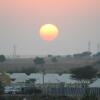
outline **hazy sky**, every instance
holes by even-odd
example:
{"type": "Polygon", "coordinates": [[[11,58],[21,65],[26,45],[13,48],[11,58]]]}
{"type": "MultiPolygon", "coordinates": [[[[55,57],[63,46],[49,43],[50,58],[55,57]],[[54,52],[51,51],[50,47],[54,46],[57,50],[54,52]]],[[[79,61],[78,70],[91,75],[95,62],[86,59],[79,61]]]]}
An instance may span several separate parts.
{"type": "Polygon", "coordinates": [[[97,51],[97,44],[100,43],[100,0],[0,0],[0,53],[7,54],[12,54],[13,49],[13,45],[15,44],[17,48],[17,50],[16,48],[17,54],[27,55],[31,55],[58,54],[72,54],[74,53],[86,51],[88,47],[88,41],[91,41],[92,46],[91,47],[92,51],[95,52],[97,51]],[[39,36],[39,29],[41,25],[45,24],[47,23],[54,24],[58,26],[60,31],[59,36],[57,39],[51,42],[47,42],[42,40],[39,36]]]}

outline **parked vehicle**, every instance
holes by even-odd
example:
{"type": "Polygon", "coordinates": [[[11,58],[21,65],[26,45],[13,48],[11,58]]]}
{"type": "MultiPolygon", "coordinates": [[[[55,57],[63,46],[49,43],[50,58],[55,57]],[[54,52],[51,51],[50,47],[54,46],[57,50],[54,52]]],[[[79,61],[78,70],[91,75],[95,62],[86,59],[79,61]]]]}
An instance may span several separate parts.
{"type": "Polygon", "coordinates": [[[20,94],[21,93],[21,89],[22,88],[18,87],[6,86],[4,90],[4,93],[7,94],[20,94]]]}

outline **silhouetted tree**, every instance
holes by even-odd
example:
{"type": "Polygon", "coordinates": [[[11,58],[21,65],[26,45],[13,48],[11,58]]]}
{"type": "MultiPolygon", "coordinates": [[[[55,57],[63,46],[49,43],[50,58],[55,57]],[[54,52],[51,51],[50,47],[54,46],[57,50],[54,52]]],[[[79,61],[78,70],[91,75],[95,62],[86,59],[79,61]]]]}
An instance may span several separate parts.
{"type": "Polygon", "coordinates": [[[36,80],[37,79],[30,79],[26,81],[26,83],[34,85],[36,80]]]}
{"type": "Polygon", "coordinates": [[[4,87],[1,81],[0,82],[0,95],[4,94],[4,87]]]}
{"type": "Polygon", "coordinates": [[[47,56],[51,58],[53,56],[50,54],[47,56]]]}
{"type": "Polygon", "coordinates": [[[4,87],[2,82],[0,80],[0,100],[5,100],[5,98],[3,94],[4,94],[4,87]]]}
{"type": "Polygon", "coordinates": [[[37,65],[41,65],[45,64],[44,58],[40,57],[37,57],[34,59],[34,63],[37,65]]]}
{"type": "Polygon", "coordinates": [[[0,55],[0,62],[3,63],[6,59],[7,58],[3,55],[0,55]]]}
{"type": "Polygon", "coordinates": [[[71,69],[72,78],[74,78],[78,80],[90,80],[96,77],[97,71],[96,69],[91,66],[84,66],[86,67],[75,68],[71,69]]]}
{"type": "Polygon", "coordinates": [[[28,75],[32,73],[34,73],[38,72],[37,68],[35,67],[31,67],[33,68],[23,68],[19,71],[22,73],[26,73],[28,75]]]}
{"type": "Polygon", "coordinates": [[[73,78],[81,80],[82,79],[89,79],[90,80],[96,76],[97,72],[97,70],[91,66],[84,66],[86,67],[75,68],[71,69],[72,76],[73,78]]]}
{"type": "Polygon", "coordinates": [[[51,60],[54,64],[55,63],[58,61],[57,58],[58,57],[55,57],[51,58],[51,60]]]}
{"type": "Polygon", "coordinates": [[[34,60],[35,65],[40,65],[42,67],[43,79],[43,88],[44,86],[44,77],[45,71],[44,66],[45,62],[44,58],[40,57],[36,57],[34,60]]]}
{"type": "Polygon", "coordinates": [[[76,58],[79,58],[90,57],[92,53],[88,51],[87,51],[85,52],[84,52],[72,55],[76,58]]]}

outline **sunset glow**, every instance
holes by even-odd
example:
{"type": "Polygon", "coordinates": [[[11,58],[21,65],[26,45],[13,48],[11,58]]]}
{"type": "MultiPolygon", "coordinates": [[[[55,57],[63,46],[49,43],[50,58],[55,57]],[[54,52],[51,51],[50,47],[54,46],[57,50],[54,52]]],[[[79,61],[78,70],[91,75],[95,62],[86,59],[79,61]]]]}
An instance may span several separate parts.
{"type": "Polygon", "coordinates": [[[47,24],[43,25],[40,29],[40,37],[44,40],[48,41],[52,41],[53,40],[57,38],[55,37],[57,37],[59,32],[57,27],[55,25],[51,24],[47,24]]]}
{"type": "Polygon", "coordinates": [[[12,46],[16,44],[17,46],[17,53],[20,55],[45,55],[52,54],[56,55],[63,54],[72,54],[87,50],[87,44],[90,40],[91,42],[91,49],[93,53],[97,52],[97,48],[96,44],[100,43],[100,27],[99,29],[100,23],[100,0],[0,0],[0,53],[2,54],[11,55],[12,51],[12,46]],[[57,28],[51,28],[51,24],[52,24],[57,28]],[[50,25],[49,26],[46,24],[50,24],[50,25]],[[45,24],[47,25],[45,28],[45,24]]]}

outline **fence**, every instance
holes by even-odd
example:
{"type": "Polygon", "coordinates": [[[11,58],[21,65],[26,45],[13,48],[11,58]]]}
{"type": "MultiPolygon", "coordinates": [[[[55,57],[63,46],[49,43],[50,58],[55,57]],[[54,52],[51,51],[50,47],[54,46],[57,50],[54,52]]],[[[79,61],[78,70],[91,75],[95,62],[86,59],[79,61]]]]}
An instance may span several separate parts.
{"type": "MultiPolygon", "coordinates": [[[[74,100],[72,97],[62,96],[39,96],[25,95],[7,95],[3,96],[0,96],[0,100],[74,100]]],[[[78,99],[74,99],[76,100],[78,99]]]]}
{"type": "Polygon", "coordinates": [[[48,88],[46,92],[48,95],[52,95],[61,96],[83,96],[86,92],[87,90],[89,94],[95,94],[96,96],[100,96],[100,88],[80,88],[70,87],[68,88],[48,88]]]}
{"type": "Polygon", "coordinates": [[[14,95],[10,94],[6,94],[2,96],[0,96],[0,100],[74,100],[70,98],[67,97],[82,97],[86,92],[86,91],[90,94],[94,94],[98,97],[100,97],[100,88],[77,88],[71,87],[67,88],[63,87],[61,88],[47,88],[45,92],[44,93],[46,94],[39,94],[29,95],[25,95],[21,94],[23,95],[17,94],[14,95]]]}

